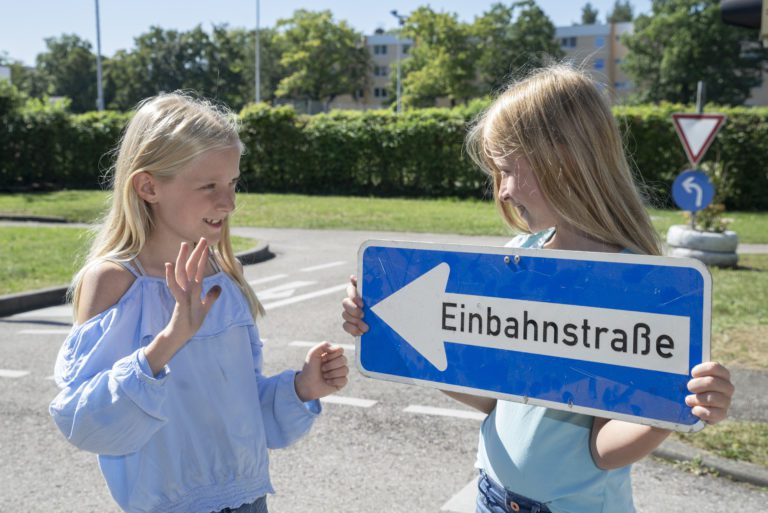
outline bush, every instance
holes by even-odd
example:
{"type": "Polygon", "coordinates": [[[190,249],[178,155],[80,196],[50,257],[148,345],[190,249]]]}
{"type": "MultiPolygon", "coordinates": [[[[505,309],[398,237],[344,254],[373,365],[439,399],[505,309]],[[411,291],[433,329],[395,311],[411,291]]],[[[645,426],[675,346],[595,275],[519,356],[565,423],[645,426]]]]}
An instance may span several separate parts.
{"type": "MultiPolygon", "coordinates": [[[[299,115],[291,106],[271,107],[265,104],[250,104],[241,111],[242,139],[246,148],[241,165],[247,191],[257,192],[291,192],[315,194],[482,197],[487,193],[487,180],[471,163],[462,150],[467,125],[488,102],[478,99],[467,106],[450,109],[409,110],[400,115],[388,110],[370,111],[334,111],[313,116],[299,115]]],[[[65,105],[52,106],[26,98],[8,84],[0,84],[0,120],[6,128],[0,135],[0,188],[6,190],[45,188],[99,188],[99,176],[112,162],[106,154],[114,147],[130,115],[114,112],[90,113],[74,116],[68,113],[65,105]]],[[[734,192],[723,200],[729,209],[768,209],[768,108],[723,108],[710,106],[706,110],[722,112],[729,118],[707,154],[707,162],[716,160],[726,165],[734,192]]],[[[640,179],[655,199],[655,206],[671,206],[671,185],[678,173],[689,166],[671,120],[672,112],[693,112],[690,106],[663,104],[656,106],[614,107],[614,115],[625,136],[626,148],[640,179]]]]}

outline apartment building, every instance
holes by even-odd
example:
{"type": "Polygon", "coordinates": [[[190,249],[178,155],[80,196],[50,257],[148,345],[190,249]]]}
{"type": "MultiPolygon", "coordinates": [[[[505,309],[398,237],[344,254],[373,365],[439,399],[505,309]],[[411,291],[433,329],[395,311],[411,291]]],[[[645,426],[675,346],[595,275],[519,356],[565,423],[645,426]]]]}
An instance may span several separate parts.
{"type": "Polygon", "coordinates": [[[396,76],[398,57],[401,61],[408,58],[413,44],[412,39],[400,39],[393,35],[377,31],[378,32],[365,38],[365,44],[369,51],[372,58],[372,68],[370,72],[368,89],[358,91],[357,98],[347,95],[339,96],[330,104],[330,108],[367,110],[384,108],[395,102],[396,94],[393,85],[396,76]]]}

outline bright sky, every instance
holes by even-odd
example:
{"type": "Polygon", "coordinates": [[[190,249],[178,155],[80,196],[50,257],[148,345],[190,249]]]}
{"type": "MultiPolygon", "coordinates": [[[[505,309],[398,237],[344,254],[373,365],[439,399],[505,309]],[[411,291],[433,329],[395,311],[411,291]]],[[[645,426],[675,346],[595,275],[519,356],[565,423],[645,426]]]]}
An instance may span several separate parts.
{"type": "MultiPolygon", "coordinates": [[[[102,55],[111,56],[118,50],[133,48],[133,39],[155,25],[167,29],[188,30],[200,23],[206,30],[213,24],[227,23],[232,27],[256,27],[256,0],[100,0],[101,39],[102,55]]],[[[36,55],[45,50],[44,38],[73,32],[91,43],[96,50],[95,0],[0,0],[0,52],[29,65],[34,65],[36,55]]],[[[363,2],[359,0],[327,0],[323,2],[295,0],[260,0],[261,27],[274,26],[278,19],[289,17],[294,10],[301,8],[312,10],[330,9],[337,20],[345,20],[357,30],[370,35],[378,27],[387,29],[396,27],[396,20],[389,12],[394,9],[405,15],[419,6],[429,4],[435,11],[456,12],[463,21],[471,21],[490,7],[495,0],[391,0],[387,2],[363,2]]],[[[587,0],[537,0],[556,26],[569,25],[580,22],[582,8],[587,0]]],[[[606,14],[613,6],[615,0],[589,0],[599,12],[599,21],[603,22],[606,14]]],[[[636,15],[650,12],[650,0],[631,0],[636,15]]]]}

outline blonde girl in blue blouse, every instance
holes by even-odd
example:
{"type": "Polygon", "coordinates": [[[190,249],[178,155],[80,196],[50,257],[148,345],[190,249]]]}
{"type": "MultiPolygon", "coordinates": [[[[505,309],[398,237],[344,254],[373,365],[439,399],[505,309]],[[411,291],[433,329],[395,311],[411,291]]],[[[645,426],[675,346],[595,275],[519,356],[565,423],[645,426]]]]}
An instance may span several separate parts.
{"type": "Polygon", "coordinates": [[[203,100],[176,93],[157,96],[141,103],[121,139],[114,168],[112,205],[97,233],[86,262],[74,278],[71,291],[76,321],[58,355],[54,377],[60,389],[49,410],[62,433],[75,446],[98,454],[100,468],[115,501],[126,512],[266,512],[266,494],[273,492],[268,471],[268,449],[285,447],[307,433],[320,410],[318,399],[337,391],[347,384],[348,366],[342,349],[325,342],[309,350],[301,372],[289,370],[270,377],[262,375],[262,344],[254,319],[264,311],[246,280],[230,244],[229,219],[234,209],[242,147],[234,114],[203,100]]]}

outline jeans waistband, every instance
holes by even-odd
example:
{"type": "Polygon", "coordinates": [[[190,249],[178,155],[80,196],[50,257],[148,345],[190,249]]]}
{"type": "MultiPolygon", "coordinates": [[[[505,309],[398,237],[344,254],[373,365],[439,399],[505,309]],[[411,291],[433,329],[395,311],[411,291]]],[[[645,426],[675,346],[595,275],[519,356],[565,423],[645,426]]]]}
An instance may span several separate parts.
{"type": "Polygon", "coordinates": [[[508,490],[491,478],[481,469],[478,484],[480,494],[484,496],[488,502],[492,503],[498,507],[502,507],[507,513],[551,513],[550,509],[543,503],[518,494],[508,490]]]}

